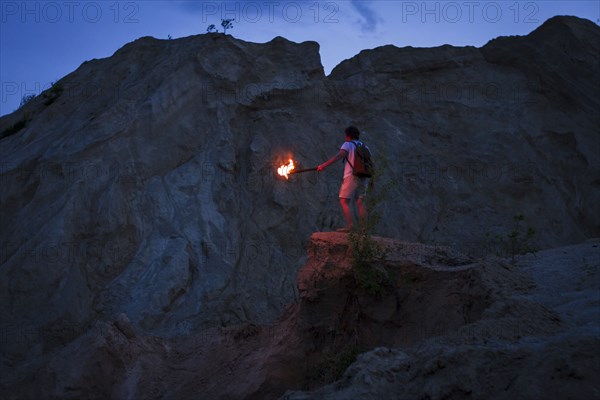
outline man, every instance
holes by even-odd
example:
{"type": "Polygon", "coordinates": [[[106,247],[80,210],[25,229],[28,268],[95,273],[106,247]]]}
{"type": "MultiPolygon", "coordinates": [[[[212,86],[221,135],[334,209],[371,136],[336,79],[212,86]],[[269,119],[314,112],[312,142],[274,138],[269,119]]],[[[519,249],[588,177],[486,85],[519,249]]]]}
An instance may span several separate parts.
{"type": "Polygon", "coordinates": [[[367,178],[360,178],[353,175],[353,165],[355,164],[356,144],[360,144],[359,140],[360,132],[355,126],[350,126],[345,129],[345,141],[341,147],[339,153],[324,163],[318,166],[317,170],[321,171],[330,165],[340,160],[344,160],[345,164],[343,179],[339,194],[340,202],[346,221],[346,227],[337,229],[338,232],[349,232],[353,226],[353,220],[351,210],[351,206],[355,200],[359,213],[361,227],[364,226],[367,217],[365,207],[363,203],[367,188],[367,178]]]}

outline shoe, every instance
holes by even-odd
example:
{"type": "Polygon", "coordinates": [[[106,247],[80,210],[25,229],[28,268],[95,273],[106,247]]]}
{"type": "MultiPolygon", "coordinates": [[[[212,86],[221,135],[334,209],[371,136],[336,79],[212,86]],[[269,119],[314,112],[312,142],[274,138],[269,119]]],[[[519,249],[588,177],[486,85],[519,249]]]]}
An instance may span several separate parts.
{"type": "Polygon", "coordinates": [[[343,233],[347,233],[350,232],[351,229],[349,228],[339,228],[335,231],[343,233]]]}

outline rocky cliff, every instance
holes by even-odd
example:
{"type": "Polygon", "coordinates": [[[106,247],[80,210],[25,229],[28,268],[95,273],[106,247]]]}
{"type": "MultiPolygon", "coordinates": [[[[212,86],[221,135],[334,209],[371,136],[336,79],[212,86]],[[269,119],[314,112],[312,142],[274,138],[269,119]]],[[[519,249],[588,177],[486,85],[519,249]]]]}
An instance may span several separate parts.
{"type": "MultiPolygon", "coordinates": [[[[396,259],[400,279],[397,283],[395,295],[396,307],[405,310],[394,325],[396,341],[393,346],[379,347],[360,355],[336,382],[311,392],[288,391],[281,400],[398,398],[405,399],[484,399],[597,398],[600,388],[595,378],[600,371],[599,337],[600,240],[594,239],[581,244],[557,248],[518,258],[517,264],[508,264],[501,259],[464,265],[465,259],[445,249],[428,249],[403,245],[398,246],[405,258],[409,247],[416,251],[422,263],[408,268],[407,262],[396,259]],[[398,295],[408,291],[416,302],[411,304],[410,297],[398,295]],[[401,339],[407,337],[413,339],[413,346],[401,339]],[[436,276],[445,283],[435,286],[436,276]],[[415,320],[419,329],[409,330],[415,320]]],[[[377,311],[395,309],[380,302],[377,311]]],[[[378,314],[368,309],[368,319],[378,314]]],[[[359,326],[366,328],[370,324],[364,320],[359,326]]]]}
{"type": "Polygon", "coordinates": [[[289,304],[284,313],[271,325],[242,324],[192,331],[188,335],[172,339],[144,334],[123,313],[108,321],[96,321],[86,333],[64,344],[60,332],[45,342],[45,354],[14,369],[7,369],[2,388],[6,399],[152,398],[261,399],[305,399],[424,398],[551,398],[558,392],[562,398],[592,398],[599,388],[594,378],[599,371],[597,323],[600,256],[600,241],[595,240],[519,258],[517,265],[500,258],[476,260],[452,249],[374,237],[374,242],[386,256],[372,259],[372,267],[387,271],[381,292],[374,295],[361,285],[352,266],[352,252],[345,233],[314,233],[307,244],[308,259],[297,275],[299,302],[289,304]],[[35,380],[35,385],[24,384],[35,380]]]}
{"type": "Polygon", "coordinates": [[[27,368],[30,362],[71,348],[97,325],[108,326],[120,315],[136,333],[168,339],[232,325],[272,323],[299,294],[294,280],[305,260],[305,242],[310,233],[338,227],[342,221],[336,200],[341,172],[332,168],[321,174],[295,175],[288,181],[275,177],[275,167],[291,156],[303,166],[314,166],[334,154],[342,141],[341,130],[352,122],[365,132],[363,136],[380,160],[385,157],[390,162],[381,180],[398,182],[379,209],[384,216],[378,230],[383,235],[422,243],[451,245],[473,258],[488,255],[490,238],[507,236],[517,213],[536,231],[535,246],[545,248],[576,243],[600,235],[598,133],[600,28],[586,20],[558,16],[527,36],[495,39],[482,48],[444,46],[430,49],[383,47],[363,51],[324,76],[316,43],[293,43],[279,37],[266,44],[249,43],[225,35],[210,34],[165,41],[146,37],[126,45],[109,58],[89,61],[11,115],[0,118],[1,199],[0,305],[2,369],[27,368]]]}

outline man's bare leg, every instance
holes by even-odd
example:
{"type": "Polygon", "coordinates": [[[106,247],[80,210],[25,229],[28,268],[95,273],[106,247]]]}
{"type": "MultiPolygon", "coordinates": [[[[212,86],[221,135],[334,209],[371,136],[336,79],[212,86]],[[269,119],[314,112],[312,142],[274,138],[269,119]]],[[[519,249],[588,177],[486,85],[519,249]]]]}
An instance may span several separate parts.
{"type": "Polygon", "coordinates": [[[351,229],[353,224],[352,221],[352,217],[350,207],[350,200],[348,199],[340,198],[340,204],[342,208],[346,221],[347,225],[345,226],[349,229],[351,229]]]}
{"type": "Polygon", "coordinates": [[[358,199],[356,200],[360,218],[360,225],[362,229],[366,229],[366,220],[367,216],[366,209],[363,204],[360,198],[356,198],[358,199]]]}

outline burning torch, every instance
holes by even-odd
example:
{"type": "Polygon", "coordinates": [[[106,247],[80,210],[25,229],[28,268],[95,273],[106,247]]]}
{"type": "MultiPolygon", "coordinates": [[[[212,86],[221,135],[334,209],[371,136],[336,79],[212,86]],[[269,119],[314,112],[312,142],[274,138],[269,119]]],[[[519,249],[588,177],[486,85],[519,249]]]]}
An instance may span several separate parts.
{"type": "Polygon", "coordinates": [[[292,159],[290,159],[287,165],[281,165],[278,169],[277,171],[280,176],[284,176],[287,179],[289,179],[289,175],[292,174],[307,172],[312,171],[316,171],[319,169],[316,167],[296,170],[295,167],[294,163],[292,159]]]}

